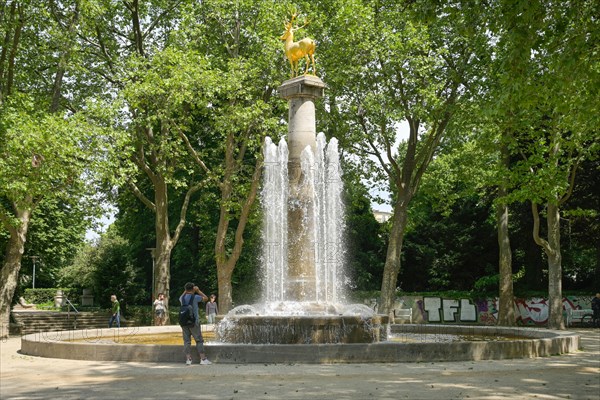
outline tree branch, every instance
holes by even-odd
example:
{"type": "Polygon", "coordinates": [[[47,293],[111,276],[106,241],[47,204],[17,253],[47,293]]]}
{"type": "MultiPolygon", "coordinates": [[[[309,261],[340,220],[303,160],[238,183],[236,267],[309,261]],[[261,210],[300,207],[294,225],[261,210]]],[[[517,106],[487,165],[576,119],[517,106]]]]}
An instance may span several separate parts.
{"type": "Polygon", "coordinates": [[[196,163],[208,174],[210,174],[210,171],[203,161],[199,158],[198,154],[192,146],[188,138],[178,126],[177,130],[180,137],[184,142],[188,151],[196,163]]]}
{"type": "Polygon", "coordinates": [[[156,26],[159,23],[163,16],[176,9],[177,9],[182,2],[184,0],[178,0],[176,1],[171,3],[171,7],[165,10],[161,13],[154,19],[146,30],[147,31],[143,32],[142,37],[144,39],[149,35],[156,26]]]}
{"type": "Polygon", "coordinates": [[[244,240],[243,239],[243,233],[249,217],[252,205],[255,201],[262,172],[262,166],[263,162],[261,158],[258,158],[255,165],[255,169],[252,180],[250,191],[243,205],[238,224],[236,229],[234,241],[234,247],[230,258],[230,262],[237,263],[241,253],[244,240]]]}
{"type": "Polygon", "coordinates": [[[188,210],[190,200],[192,195],[196,192],[202,187],[202,183],[200,182],[191,186],[188,190],[185,196],[184,201],[181,208],[180,214],[180,218],[179,222],[171,239],[171,243],[175,244],[178,240],[182,230],[184,228],[186,221],[187,210],[188,210]]]}
{"type": "Polygon", "coordinates": [[[548,242],[542,238],[541,238],[539,233],[540,229],[540,220],[537,203],[531,201],[531,208],[534,222],[533,227],[533,238],[536,244],[543,248],[543,249],[547,254],[551,254],[552,251],[548,242]]]}
{"type": "Polygon", "coordinates": [[[143,145],[139,144],[137,146],[137,156],[136,154],[132,155],[132,159],[134,163],[140,167],[148,176],[153,182],[156,180],[156,174],[152,170],[146,163],[143,149],[143,145]]]}
{"type": "Polygon", "coordinates": [[[156,208],[155,204],[151,201],[142,193],[134,182],[130,180],[126,181],[131,188],[136,197],[142,201],[151,211],[156,212],[156,208]]]}
{"type": "Polygon", "coordinates": [[[572,167],[570,172],[569,181],[569,187],[567,192],[562,198],[558,200],[558,204],[559,206],[563,204],[569,199],[572,194],[574,190],[576,173],[577,170],[579,165],[579,160],[577,160],[572,167]]]}
{"type": "Polygon", "coordinates": [[[392,173],[387,164],[383,159],[380,153],[375,144],[372,140],[368,130],[364,116],[359,115],[359,124],[361,127],[369,145],[369,147],[374,151],[371,154],[375,156],[378,160],[381,166],[388,175],[388,176],[392,177],[392,173]]]}

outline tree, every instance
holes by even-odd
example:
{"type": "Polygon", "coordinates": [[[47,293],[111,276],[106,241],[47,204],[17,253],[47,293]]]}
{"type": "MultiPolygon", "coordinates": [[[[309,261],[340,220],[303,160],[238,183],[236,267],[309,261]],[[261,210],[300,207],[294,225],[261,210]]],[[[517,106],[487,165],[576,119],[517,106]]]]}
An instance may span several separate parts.
{"type": "Polygon", "coordinates": [[[562,316],[562,269],[560,235],[560,211],[572,193],[578,168],[585,159],[597,156],[597,115],[589,106],[595,97],[588,91],[600,87],[597,68],[598,54],[589,50],[598,31],[597,20],[593,17],[599,8],[591,2],[583,2],[580,7],[574,8],[562,3],[529,2],[517,8],[500,1],[492,30],[497,36],[500,50],[499,57],[501,87],[496,96],[499,116],[508,135],[505,141],[514,158],[519,159],[511,166],[510,183],[513,189],[506,199],[531,202],[533,221],[533,238],[546,255],[548,264],[548,293],[550,305],[549,327],[555,329],[564,328],[562,316]],[[541,229],[541,213],[539,208],[543,203],[546,222],[546,238],[541,229]]]}
{"type": "Polygon", "coordinates": [[[163,292],[168,300],[170,291],[170,257],[186,222],[188,208],[193,196],[205,182],[209,170],[199,156],[192,157],[187,150],[192,148],[186,133],[189,128],[189,109],[196,108],[206,110],[209,103],[210,93],[205,96],[198,95],[213,86],[215,77],[197,53],[180,51],[176,49],[168,48],[153,57],[150,62],[142,61],[137,67],[137,79],[127,84],[123,92],[131,110],[133,123],[130,130],[133,148],[130,154],[131,160],[149,181],[153,196],[149,199],[140,189],[134,179],[128,179],[127,183],[137,197],[154,213],[156,242],[155,249],[155,280],[153,284],[157,292],[163,292]],[[170,192],[173,188],[183,190],[183,200],[179,208],[179,214],[176,225],[172,227],[169,218],[172,212],[173,202],[169,201],[170,192]]]}
{"type": "Polygon", "coordinates": [[[341,102],[331,114],[348,113],[347,138],[339,138],[365,164],[375,168],[376,163],[393,191],[393,215],[381,290],[381,309],[390,312],[394,302],[401,259],[402,244],[408,219],[408,207],[418,189],[423,175],[452,124],[468,91],[463,82],[467,82],[477,61],[472,50],[483,42],[483,35],[477,35],[478,13],[459,2],[453,2],[436,5],[426,2],[398,2],[377,1],[355,9],[338,8],[331,27],[346,28],[349,33],[331,32],[331,42],[350,43],[349,47],[339,46],[343,54],[337,53],[332,63],[322,68],[333,75],[331,95],[341,102]],[[408,121],[409,139],[399,147],[396,140],[397,128],[402,121],[408,121]]]}
{"type": "MultiPolygon", "coordinates": [[[[71,262],[79,247],[84,242],[86,230],[90,227],[91,214],[89,215],[90,208],[80,201],[80,196],[61,196],[61,198],[53,197],[47,197],[43,199],[33,212],[28,232],[28,243],[26,247],[24,257],[28,258],[26,265],[31,266],[33,257],[37,257],[36,261],[37,265],[35,279],[37,287],[55,287],[60,270],[71,262]]],[[[22,270],[20,288],[25,280],[28,286],[31,285],[30,273],[22,270]]]]}
{"type": "Polygon", "coordinates": [[[74,113],[83,104],[76,90],[65,96],[66,77],[74,77],[77,71],[76,62],[69,57],[73,51],[79,13],[78,2],[44,3],[13,1],[2,5],[2,31],[4,39],[0,56],[1,121],[0,134],[0,222],[9,235],[1,272],[2,284],[0,291],[0,336],[7,336],[11,301],[15,290],[32,216],[37,206],[45,199],[84,199],[87,193],[96,193],[88,186],[94,181],[93,172],[105,154],[102,130],[91,125],[81,113],[74,113]]]}
{"type": "Polygon", "coordinates": [[[93,289],[96,300],[105,307],[110,307],[110,295],[115,294],[119,300],[123,300],[128,304],[135,304],[146,298],[146,292],[141,281],[140,268],[135,266],[131,251],[131,246],[126,239],[119,236],[114,228],[110,227],[95,243],[87,243],[79,249],[73,263],[60,271],[60,283],[66,287],[87,288],[93,289]]]}
{"type": "MultiPolygon", "coordinates": [[[[189,27],[189,33],[198,38],[198,50],[202,53],[210,53],[213,68],[219,71],[220,84],[215,86],[211,114],[197,124],[200,137],[211,139],[215,147],[213,156],[205,158],[219,191],[219,210],[214,249],[217,273],[220,312],[228,312],[232,305],[232,275],[241,256],[246,226],[253,214],[262,170],[262,145],[266,135],[278,137],[283,127],[278,123],[283,113],[282,101],[275,97],[275,90],[281,78],[285,74],[282,62],[274,63],[282,49],[273,30],[278,26],[277,10],[284,11],[282,6],[274,6],[272,2],[240,1],[233,3],[219,0],[206,2],[197,15],[196,22],[189,27]]],[[[188,145],[189,152],[195,154],[195,150],[188,145]]]]}
{"type": "Polygon", "coordinates": [[[89,70],[106,78],[107,83],[121,93],[130,116],[118,123],[128,129],[130,141],[122,161],[128,186],[155,215],[156,252],[156,290],[169,295],[171,254],[187,221],[187,213],[195,198],[212,186],[216,186],[220,194],[219,206],[220,214],[214,247],[219,285],[221,309],[226,312],[231,304],[231,275],[241,253],[244,231],[251,213],[258,188],[261,169],[260,146],[266,133],[276,134],[281,129],[278,119],[280,101],[273,96],[277,69],[272,62],[276,53],[276,36],[272,34],[273,9],[247,1],[236,2],[208,1],[200,3],[189,1],[170,2],[156,0],[151,7],[137,1],[125,2],[114,7],[131,17],[124,21],[115,17],[115,9],[103,9],[88,35],[89,70]],[[110,35],[118,31],[126,40],[123,44],[110,35]],[[177,215],[176,224],[170,223],[171,215],[177,215]],[[171,201],[169,196],[181,197],[182,201],[171,201]],[[146,182],[150,183],[148,192],[141,188],[146,182]],[[94,68],[99,62],[103,69],[94,68]]]}

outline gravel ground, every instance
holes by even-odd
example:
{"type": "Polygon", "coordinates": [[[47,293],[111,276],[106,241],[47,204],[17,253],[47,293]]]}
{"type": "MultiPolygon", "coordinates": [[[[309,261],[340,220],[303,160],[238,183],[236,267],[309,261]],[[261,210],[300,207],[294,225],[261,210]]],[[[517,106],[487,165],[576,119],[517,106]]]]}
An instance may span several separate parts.
{"type": "Polygon", "coordinates": [[[12,337],[0,342],[0,399],[174,399],[353,399],[413,399],[417,400],[484,399],[563,399],[600,400],[600,329],[576,329],[581,336],[582,350],[576,353],[544,358],[483,361],[418,363],[313,365],[291,364],[220,364],[214,364],[209,366],[176,364],[80,361],[34,357],[20,354],[20,337],[12,337]]]}

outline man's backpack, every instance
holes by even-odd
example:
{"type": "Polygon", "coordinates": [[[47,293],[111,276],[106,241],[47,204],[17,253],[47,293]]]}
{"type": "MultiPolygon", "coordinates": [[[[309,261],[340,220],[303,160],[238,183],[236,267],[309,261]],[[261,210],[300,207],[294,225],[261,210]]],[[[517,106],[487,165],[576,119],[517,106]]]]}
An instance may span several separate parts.
{"type": "Polygon", "coordinates": [[[184,294],[182,298],[182,304],[179,311],[179,325],[183,327],[188,327],[196,325],[196,318],[193,309],[192,305],[192,301],[195,295],[191,294],[190,300],[187,304],[183,303],[186,295],[184,294]]]}

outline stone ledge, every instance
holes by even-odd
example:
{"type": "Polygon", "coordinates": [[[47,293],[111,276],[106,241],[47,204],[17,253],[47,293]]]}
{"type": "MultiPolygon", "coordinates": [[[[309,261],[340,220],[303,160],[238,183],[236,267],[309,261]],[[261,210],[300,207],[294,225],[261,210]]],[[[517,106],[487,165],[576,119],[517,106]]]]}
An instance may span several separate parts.
{"type": "MultiPolygon", "coordinates": [[[[527,336],[527,339],[481,342],[431,343],[400,343],[386,342],[366,344],[265,345],[241,345],[217,343],[205,343],[207,356],[215,363],[292,363],[315,364],[424,362],[481,360],[544,357],[578,351],[580,336],[572,332],[517,328],[470,326],[418,326],[406,324],[395,330],[413,327],[420,332],[424,332],[424,327],[430,327],[430,332],[445,333],[467,333],[484,332],[488,334],[497,334],[527,336]]],[[[179,331],[179,326],[122,328],[38,333],[24,336],[21,340],[21,352],[28,355],[54,358],[105,361],[158,362],[182,363],[182,345],[143,345],[108,343],[114,335],[148,334],[179,331]],[[87,340],[74,343],[66,340],[87,340]]]]}

